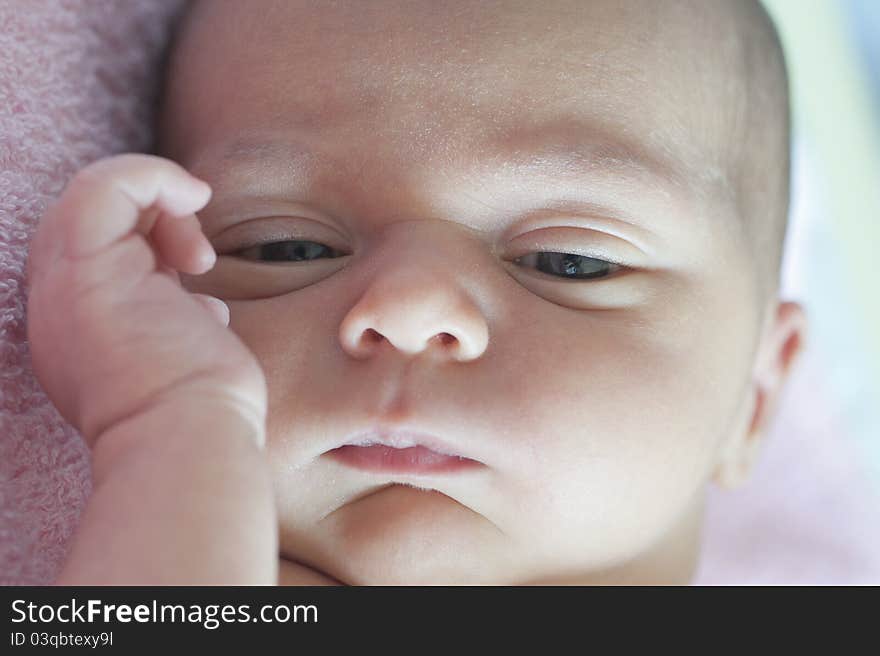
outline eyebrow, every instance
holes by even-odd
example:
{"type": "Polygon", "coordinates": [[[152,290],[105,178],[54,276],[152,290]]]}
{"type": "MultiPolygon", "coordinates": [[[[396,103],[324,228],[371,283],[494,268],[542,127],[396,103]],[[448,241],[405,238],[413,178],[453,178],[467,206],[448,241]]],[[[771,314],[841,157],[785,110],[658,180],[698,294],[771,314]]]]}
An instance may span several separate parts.
{"type": "Polygon", "coordinates": [[[574,175],[581,173],[612,173],[647,179],[660,184],[683,188],[688,180],[684,166],[664,148],[654,146],[627,135],[625,131],[593,121],[567,118],[543,123],[519,125],[503,133],[491,143],[513,163],[528,169],[547,169],[558,170],[561,165],[565,172],[574,175]]]}
{"type": "MultiPolygon", "coordinates": [[[[571,119],[548,123],[516,126],[487,141],[486,147],[501,164],[536,174],[557,175],[561,168],[565,175],[592,174],[615,174],[639,178],[667,187],[683,189],[689,184],[686,171],[679,161],[664,149],[643,144],[615,130],[571,119]]],[[[203,153],[197,162],[213,168],[217,167],[220,178],[224,169],[256,164],[283,164],[288,171],[303,171],[315,166],[319,161],[330,162],[354,173],[360,164],[356,158],[339,160],[325,156],[306,142],[287,135],[271,139],[262,134],[245,134],[223,144],[216,159],[209,158],[211,151],[203,153]]]]}

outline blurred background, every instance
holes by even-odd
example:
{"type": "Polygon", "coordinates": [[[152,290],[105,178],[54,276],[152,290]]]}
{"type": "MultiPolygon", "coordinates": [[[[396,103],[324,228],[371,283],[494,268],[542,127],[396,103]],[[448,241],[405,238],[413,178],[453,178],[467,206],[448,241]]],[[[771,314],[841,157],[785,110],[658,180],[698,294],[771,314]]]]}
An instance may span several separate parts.
{"type": "Polygon", "coordinates": [[[807,347],[794,372],[761,461],[752,478],[743,488],[732,491],[713,490],[705,530],[705,550],[697,583],[880,583],[880,292],[880,0],[763,0],[782,38],[790,74],[793,118],[792,202],[782,281],[783,296],[804,303],[810,322],[807,347]]]}

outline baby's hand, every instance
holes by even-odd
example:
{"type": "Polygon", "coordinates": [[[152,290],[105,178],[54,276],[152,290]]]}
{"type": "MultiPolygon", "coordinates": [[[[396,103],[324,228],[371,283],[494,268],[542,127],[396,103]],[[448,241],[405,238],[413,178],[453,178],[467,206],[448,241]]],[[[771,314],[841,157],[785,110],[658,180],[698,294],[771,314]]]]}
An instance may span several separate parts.
{"type": "Polygon", "coordinates": [[[92,445],[107,429],[152,406],[170,401],[210,398],[235,407],[261,427],[266,409],[265,379],[257,360],[234,333],[224,327],[229,312],[220,300],[188,293],[180,286],[178,271],[198,275],[210,270],[217,258],[194,213],[209,201],[210,187],[170,160],[143,154],[125,154],[96,161],[79,171],[41,221],[33,240],[29,257],[28,333],[35,375],[59,411],[92,445]]]}
{"type": "Polygon", "coordinates": [[[260,450],[264,443],[267,394],[264,374],[252,353],[228,327],[228,309],[218,300],[188,293],[180,286],[178,271],[196,275],[209,271],[217,259],[194,214],[210,199],[210,187],[170,160],[150,155],[126,154],[98,160],[78,172],[42,220],[33,239],[28,260],[28,332],[35,375],[63,416],[79,430],[93,450],[93,493],[81,520],[73,550],[59,581],[70,584],[276,583],[277,529],[268,468],[260,450]]]}

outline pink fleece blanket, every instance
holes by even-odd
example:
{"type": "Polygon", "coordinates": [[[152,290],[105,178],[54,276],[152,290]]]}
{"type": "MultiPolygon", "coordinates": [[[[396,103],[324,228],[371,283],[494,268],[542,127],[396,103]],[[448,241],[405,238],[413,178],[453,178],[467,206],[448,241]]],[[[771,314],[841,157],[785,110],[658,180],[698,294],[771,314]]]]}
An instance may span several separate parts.
{"type": "MultiPolygon", "coordinates": [[[[77,432],[59,416],[32,375],[26,332],[25,260],[29,242],[38,219],[77,169],[94,159],[113,153],[151,150],[153,113],[164,47],[184,0],[8,0],[0,4],[0,210],[0,584],[50,584],[60,568],[81,511],[90,492],[90,458],[77,432]]],[[[802,364],[787,395],[773,435],[754,479],[745,489],[729,493],[712,490],[705,530],[705,549],[696,583],[880,583],[877,486],[866,473],[857,449],[846,439],[839,415],[822,383],[825,363],[814,351],[802,364]]]]}

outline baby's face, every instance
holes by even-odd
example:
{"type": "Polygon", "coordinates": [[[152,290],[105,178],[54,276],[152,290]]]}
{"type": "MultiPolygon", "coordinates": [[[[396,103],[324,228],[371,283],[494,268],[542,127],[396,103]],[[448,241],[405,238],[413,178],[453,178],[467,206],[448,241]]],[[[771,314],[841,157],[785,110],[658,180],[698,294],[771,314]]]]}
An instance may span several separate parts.
{"type": "Polygon", "coordinates": [[[184,281],[189,289],[222,297],[231,308],[231,327],[258,357],[269,383],[268,455],[274,468],[282,554],[350,583],[586,581],[631,562],[661,563],[696,534],[702,497],[728,435],[747,420],[745,392],[759,335],[760,298],[750,253],[725,184],[724,81],[715,78],[723,28],[714,20],[693,31],[694,11],[651,3],[610,2],[508,3],[308,3],[204,2],[182,47],[182,68],[172,84],[167,152],[214,188],[213,198],[199,218],[220,256],[211,273],[184,281]],[[424,450],[337,449],[355,433],[377,427],[433,434],[442,445],[415,441],[468,459],[433,457],[424,450]]]}

